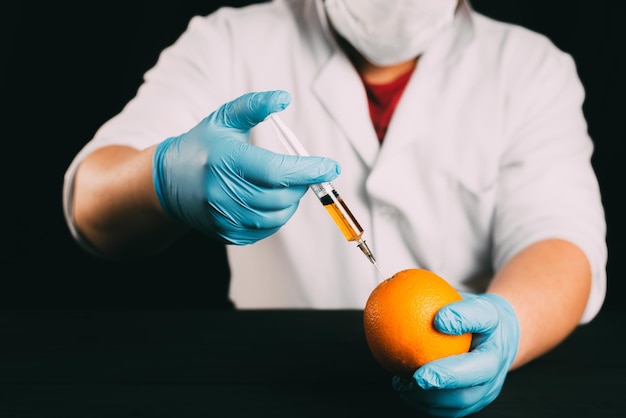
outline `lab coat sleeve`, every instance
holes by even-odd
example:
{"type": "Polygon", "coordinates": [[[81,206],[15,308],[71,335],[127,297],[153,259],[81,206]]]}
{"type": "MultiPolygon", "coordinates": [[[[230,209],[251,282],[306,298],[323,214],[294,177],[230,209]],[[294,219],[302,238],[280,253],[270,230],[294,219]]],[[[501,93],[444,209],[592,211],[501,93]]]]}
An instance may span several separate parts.
{"type": "Polygon", "coordinates": [[[593,276],[591,292],[581,323],[589,322],[600,309],[605,296],[607,249],[605,237],[606,227],[599,186],[591,161],[594,145],[588,134],[583,110],[584,90],[578,76],[575,64],[571,56],[558,50],[548,41],[544,39],[536,44],[543,45],[529,54],[518,54],[524,50],[524,45],[510,45],[510,55],[502,61],[511,67],[502,72],[511,76],[503,84],[512,86],[505,100],[507,131],[504,136],[507,140],[500,170],[500,181],[498,185],[496,214],[494,224],[494,264],[497,270],[523,248],[542,239],[557,238],[569,241],[581,248],[588,258],[593,276]]]}

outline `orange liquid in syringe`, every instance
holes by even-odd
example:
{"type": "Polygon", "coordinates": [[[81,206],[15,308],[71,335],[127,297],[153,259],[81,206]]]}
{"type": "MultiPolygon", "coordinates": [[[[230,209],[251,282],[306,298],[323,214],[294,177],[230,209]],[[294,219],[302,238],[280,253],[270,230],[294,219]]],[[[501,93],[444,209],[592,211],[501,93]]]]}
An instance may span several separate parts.
{"type": "Polygon", "coordinates": [[[324,207],[345,237],[349,241],[357,241],[363,236],[363,230],[339,195],[333,190],[335,200],[328,194],[322,197],[320,200],[324,207]]]}

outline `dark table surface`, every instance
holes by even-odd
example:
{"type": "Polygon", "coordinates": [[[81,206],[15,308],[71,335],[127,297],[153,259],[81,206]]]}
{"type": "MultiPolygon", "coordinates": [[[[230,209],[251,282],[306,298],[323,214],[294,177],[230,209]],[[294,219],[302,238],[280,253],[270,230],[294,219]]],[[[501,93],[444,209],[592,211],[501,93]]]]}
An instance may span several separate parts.
{"type": "MultiPolygon", "coordinates": [[[[361,311],[272,310],[238,311],[24,310],[20,311],[0,311],[0,417],[82,417],[347,417],[420,417],[420,413],[405,406],[391,389],[389,375],[373,359],[364,340],[361,311]]],[[[626,318],[625,312],[602,312],[593,322],[580,328],[555,350],[521,369],[510,374],[499,397],[475,417],[625,417],[626,364],[621,334],[626,318]]]]}

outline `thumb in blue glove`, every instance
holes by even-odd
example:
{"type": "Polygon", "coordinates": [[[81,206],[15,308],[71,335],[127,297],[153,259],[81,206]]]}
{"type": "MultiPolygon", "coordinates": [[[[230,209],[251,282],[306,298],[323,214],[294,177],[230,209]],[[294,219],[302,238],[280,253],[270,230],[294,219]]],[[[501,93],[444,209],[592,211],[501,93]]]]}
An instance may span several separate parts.
{"type": "Polygon", "coordinates": [[[516,355],[519,342],[519,325],[517,317],[513,309],[506,299],[496,294],[488,294],[474,295],[464,294],[464,300],[452,303],[440,309],[434,320],[434,326],[442,332],[457,335],[469,332],[474,333],[471,348],[469,353],[444,358],[427,363],[415,371],[413,379],[409,380],[396,377],[392,378],[392,386],[406,403],[432,416],[447,417],[461,417],[477,412],[489,404],[499,395],[510,367],[516,355]]]}
{"type": "Polygon", "coordinates": [[[153,183],[161,206],[168,215],[186,225],[228,244],[243,245],[253,243],[274,233],[291,218],[309,185],[333,180],[339,174],[339,165],[331,159],[319,157],[304,157],[279,154],[248,144],[250,130],[272,113],[283,110],[290,102],[290,95],[283,90],[245,94],[223,105],[185,134],[165,140],[156,147],[153,159],[153,183]]]}

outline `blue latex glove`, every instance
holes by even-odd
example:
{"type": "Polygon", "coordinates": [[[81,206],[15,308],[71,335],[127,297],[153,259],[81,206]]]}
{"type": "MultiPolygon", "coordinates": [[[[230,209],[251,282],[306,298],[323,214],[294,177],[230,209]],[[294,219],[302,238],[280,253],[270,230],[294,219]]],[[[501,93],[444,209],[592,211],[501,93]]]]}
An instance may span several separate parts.
{"type": "Polygon", "coordinates": [[[442,332],[457,335],[468,332],[474,333],[471,348],[469,353],[444,358],[430,362],[417,369],[412,379],[392,378],[392,385],[406,403],[432,416],[445,417],[461,417],[477,412],[489,404],[499,395],[509,369],[516,355],[519,341],[519,325],[517,317],[511,305],[501,296],[494,294],[485,294],[477,295],[463,294],[464,300],[452,303],[440,309],[434,320],[434,326],[442,332]]]}
{"type": "Polygon", "coordinates": [[[278,90],[245,94],[234,100],[223,105],[185,134],[165,140],[156,147],[153,160],[153,182],[160,204],[168,215],[184,224],[228,244],[243,245],[253,243],[274,233],[290,219],[310,184],[330,181],[339,174],[339,166],[335,161],[320,157],[305,157],[277,154],[248,143],[250,130],[272,113],[283,110],[290,103],[291,97],[287,92],[278,90]]]}

